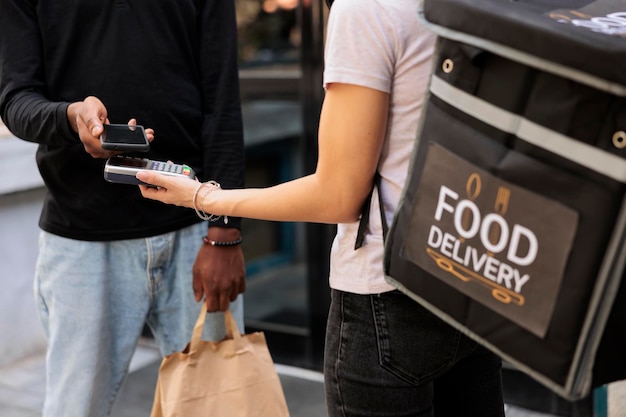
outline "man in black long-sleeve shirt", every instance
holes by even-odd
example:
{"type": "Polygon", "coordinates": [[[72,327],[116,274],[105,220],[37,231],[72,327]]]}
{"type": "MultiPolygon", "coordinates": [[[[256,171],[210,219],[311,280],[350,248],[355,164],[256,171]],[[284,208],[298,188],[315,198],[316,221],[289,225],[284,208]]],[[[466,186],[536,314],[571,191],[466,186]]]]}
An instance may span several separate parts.
{"type": "MultiPolygon", "coordinates": [[[[37,162],[48,191],[40,218],[41,238],[35,285],[38,308],[49,340],[47,386],[43,417],[108,417],[144,323],[150,324],[163,355],[182,349],[188,341],[203,298],[209,311],[223,311],[230,306],[243,329],[240,294],[245,288],[244,260],[240,245],[240,219],[219,219],[208,226],[194,212],[144,199],[136,186],[107,183],[103,177],[104,163],[111,153],[100,148],[99,139],[103,123],[126,123],[132,119],[156,131],[148,153],[132,155],[189,164],[203,181],[216,180],[224,188],[243,187],[244,151],[237,68],[237,43],[233,0],[118,0],[107,2],[84,0],[0,0],[0,117],[17,137],[39,143],[37,162]]],[[[223,336],[223,317],[214,313],[204,335],[216,340],[223,336]]]]}

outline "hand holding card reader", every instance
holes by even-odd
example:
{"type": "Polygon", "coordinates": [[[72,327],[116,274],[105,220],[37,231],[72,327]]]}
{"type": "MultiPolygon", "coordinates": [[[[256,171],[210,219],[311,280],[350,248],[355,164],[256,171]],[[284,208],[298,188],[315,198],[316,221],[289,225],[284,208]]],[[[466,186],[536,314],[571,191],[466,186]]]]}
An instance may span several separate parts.
{"type": "Polygon", "coordinates": [[[196,178],[195,173],[192,168],[186,165],[159,161],[143,158],[137,158],[117,155],[108,159],[105,165],[104,172],[104,179],[110,182],[136,185],[141,184],[145,184],[136,178],[137,172],[144,170],[153,170],[165,175],[194,179],[196,178]]]}

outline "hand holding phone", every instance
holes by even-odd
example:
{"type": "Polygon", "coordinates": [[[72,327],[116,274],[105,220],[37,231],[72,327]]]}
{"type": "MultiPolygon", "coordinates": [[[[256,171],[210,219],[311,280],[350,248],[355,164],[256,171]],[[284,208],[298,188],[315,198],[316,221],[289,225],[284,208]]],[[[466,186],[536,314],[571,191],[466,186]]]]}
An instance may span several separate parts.
{"type": "Polygon", "coordinates": [[[113,124],[103,124],[104,131],[100,137],[101,144],[103,149],[107,150],[127,152],[148,152],[150,145],[143,126],[139,125],[113,124]]]}

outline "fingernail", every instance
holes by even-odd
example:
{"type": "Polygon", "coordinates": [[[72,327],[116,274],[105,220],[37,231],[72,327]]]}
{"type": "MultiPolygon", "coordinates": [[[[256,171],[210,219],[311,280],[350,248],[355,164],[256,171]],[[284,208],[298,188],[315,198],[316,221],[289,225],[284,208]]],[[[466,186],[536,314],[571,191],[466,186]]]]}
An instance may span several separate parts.
{"type": "Polygon", "coordinates": [[[136,178],[142,180],[147,178],[147,173],[143,172],[144,171],[140,171],[136,174],[136,178]]]}

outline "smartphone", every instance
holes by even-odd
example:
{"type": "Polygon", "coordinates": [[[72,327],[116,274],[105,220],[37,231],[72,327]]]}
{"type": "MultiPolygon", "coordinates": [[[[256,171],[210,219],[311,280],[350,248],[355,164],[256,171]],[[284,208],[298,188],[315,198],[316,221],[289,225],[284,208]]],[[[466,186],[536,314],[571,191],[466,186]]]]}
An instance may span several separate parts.
{"type": "Polygon", "coordinates": [[[104,177],[108,182],[138,185],[138,184],[149,185],[139,181],[136,177],[137,172],[144,170],[153,170],[165,175],[180,177],[184,178],[195,179],[196,175],[192,168],[186,165],[157,161],[145,158],[137,158],[117,155],[108,159],[105,165],[104,172],[104,177]]]}
{"type": "Polygon", "coordinates": [[[140,125],[110,124],[103,124],[104,130],[100,138],[102,149],[129,152],[145,152],[149,150],[150,145],[145,133],[144,127],[140,125]]]}

